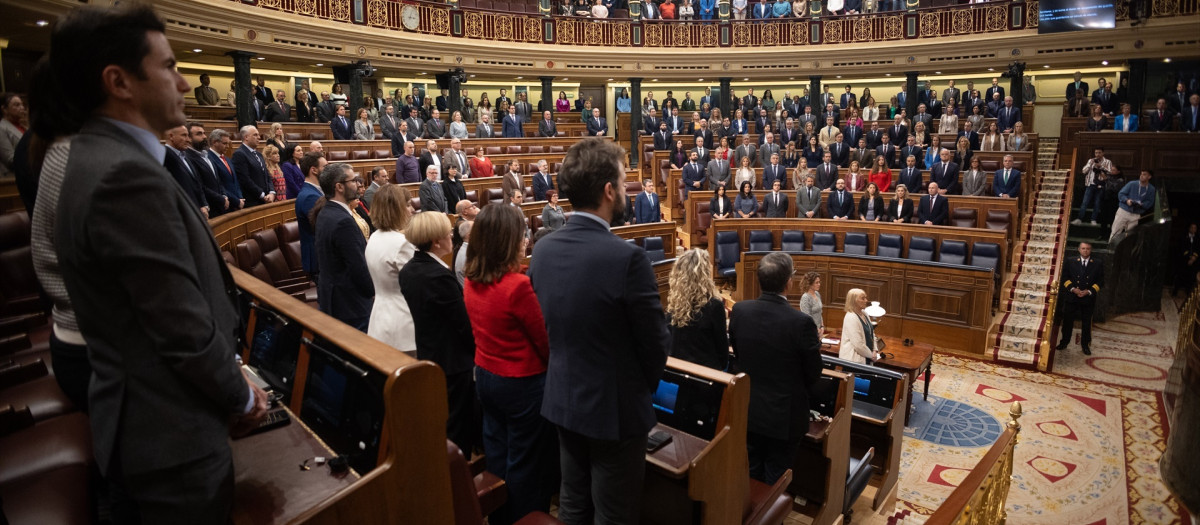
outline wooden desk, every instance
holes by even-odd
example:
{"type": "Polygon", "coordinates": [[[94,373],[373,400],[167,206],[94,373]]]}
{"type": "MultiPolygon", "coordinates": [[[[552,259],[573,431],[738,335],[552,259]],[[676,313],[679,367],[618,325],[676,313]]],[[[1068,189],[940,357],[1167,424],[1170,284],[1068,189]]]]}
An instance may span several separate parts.
{"type": "Polygon", "coordinates": [[[352,485],[361,476],[352,470],[342,475],[333,475],[327,465],[317,466],[310,461],[311,470],[305,471],[299,468],[300,463],[318,456],[328,459],[337,455],[289,410],[292,421],[289,425],[231,442],[235,472],[235,503],[232,519],[237,524],[269,524],[290,522],[302,512],[352,485]]]}
{"type": "Polygon", "coordinates": [[[710,442],[687,433],[659,423],[651,430],[650,434],[662,431],[672,435],[672,441],[654,452],[646,454],[646,461],[660,471],[672,478],[677,479],[685,478],[692,462],[700,455],[710,442]]]}
{"type": "MultiPolygon", "coordinates": [[[[925,379],[923,390],[923,399],[927,401],[929,388],[931,381],[931,364],[934,347],[926,343],[916,342],[911,346],[904,346],[903,339],[893,337],[881,336],[886,344],[885,353],[891,353],[893,357],[880,360],[872,363],[876,366],[905,374],[908,378],[908,402],[905,417],[905,426],[912,412],[913,395],[912,390],[914,381],[924,373],[925,379]]],[[[822,352],[828,355],[836,357],[840,350],[840,345],[822,344],[822,352]]]]}

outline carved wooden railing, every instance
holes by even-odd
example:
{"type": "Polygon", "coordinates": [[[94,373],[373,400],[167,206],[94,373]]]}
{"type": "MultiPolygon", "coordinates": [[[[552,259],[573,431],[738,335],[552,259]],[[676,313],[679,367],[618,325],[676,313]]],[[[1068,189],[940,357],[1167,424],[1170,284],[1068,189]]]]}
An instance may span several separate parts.
{"type": "MultiPolygon", "coordinates": [[[[535,13],[518,13],[477,8],[459,8],[448,3],[401,0],[258,0],[255,5],[264,9],[371,27],[433,35],[511,42],[594,46],[671,48],[792,46],[868,42],[879,42],[972,35],[1037,28],[1039,1],[1005,2],[936,7],[873,14],[780,19],[768,21],[636,21],[629,19],[596,19],[568,16],[545,16],[535,13]],[[416,28],[405,28],[403,21],[407,8],[416,8],[416,28]]],[[[1200,0],[1152,0],[1150,16],[1155,18],[1194,15],[1200,0]]],[[[1130,20],[1127,3],[1116,2],[1117,21],[1130,20]]]]}
{"type": "Polygon", "coordinates": [[[1009,411],[1010,419],[1001,435],[975,467],[925,523],[927,525],[1003,525],[1007,518],[1005,507],[1011,483],[1015,450],[1021,425],[1018,421],[1022,410],[1019,402],[1014,402],[1009,411]]]}

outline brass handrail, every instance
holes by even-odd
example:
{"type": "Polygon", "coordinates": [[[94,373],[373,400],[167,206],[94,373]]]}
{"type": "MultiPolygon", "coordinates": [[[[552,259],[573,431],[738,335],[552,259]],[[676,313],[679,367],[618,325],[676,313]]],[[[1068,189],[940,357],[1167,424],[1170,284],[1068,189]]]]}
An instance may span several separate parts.
{"type": "Polygon", "coordinates": [[[1013,402],[1009,411],[1010,419],[1001,435],[975,467],[925,523],[929,525],[995,525],[1004,524],[1007,518],[1005,507],[1011,483],[1015,448],[1021,426],[1018,420],[1021,416],[1021,402],[1013,402]]]}

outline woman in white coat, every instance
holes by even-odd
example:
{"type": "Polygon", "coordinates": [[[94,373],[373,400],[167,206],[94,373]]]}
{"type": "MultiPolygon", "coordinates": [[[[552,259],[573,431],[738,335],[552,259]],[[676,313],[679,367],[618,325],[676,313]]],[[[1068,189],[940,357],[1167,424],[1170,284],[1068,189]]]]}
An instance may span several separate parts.
{"type": "Polygon", "coordinates": [[[873,361],[880,357],[875,348],[875,337],[873,328],[868,317],[863,311],[869,303],[865,291],[856,288],[848,291],[845,306],[845,312],[841,335],[839,357],[841,359],[858,363],[865,363],[869,359],[873,361]]]}
{"type": "Polygon", "coordinates": [[[407,190],[397,185],[389,184],[380,188],[373,197],[371,211],[373,223],[379,228],[369,237],[365,251],[366,264],[375,288],[375,296],[368,328],[369,335],[401,351],[416,351],[414,322],[408,305],[401,291],[398,276],[400,271],[416,252],[415,246],[408,242],[403,232],[410,219],[409,204],[412,195],[407,190]]]}

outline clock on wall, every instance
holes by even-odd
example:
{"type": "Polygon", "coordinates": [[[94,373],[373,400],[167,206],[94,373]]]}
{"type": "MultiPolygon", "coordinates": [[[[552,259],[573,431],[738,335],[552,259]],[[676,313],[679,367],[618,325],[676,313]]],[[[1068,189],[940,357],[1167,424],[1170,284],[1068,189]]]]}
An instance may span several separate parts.
{"type": "Polygon", "coordinates": [[[420,20],[419,12],[418,8],[412,5],[407,5],[402,8],[401,14],[402,24],[406,29],[414,31],[418,28],[420,20]]]}

